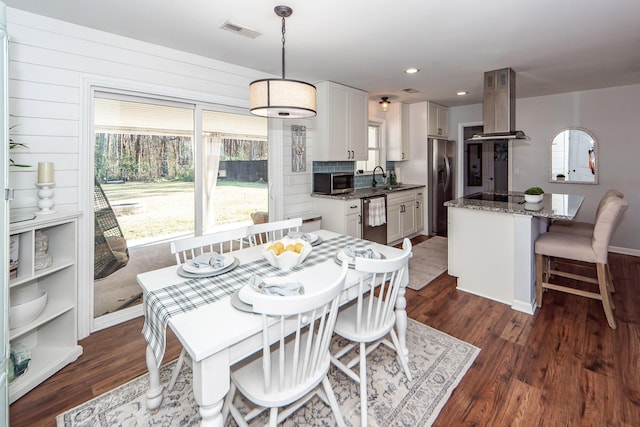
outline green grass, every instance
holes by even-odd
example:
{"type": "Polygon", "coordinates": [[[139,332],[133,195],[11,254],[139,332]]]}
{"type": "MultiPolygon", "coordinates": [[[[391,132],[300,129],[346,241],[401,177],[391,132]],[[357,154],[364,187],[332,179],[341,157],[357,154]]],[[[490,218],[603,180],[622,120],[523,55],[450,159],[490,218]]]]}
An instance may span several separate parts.
{"type": "MultiPolygon", "coordinates": [[[[142,239],[159,239],[165,236],[193,231],[195,213],[194,184],[189,182],[164,182],[154,183],[128,182],[124,184],[102,184],[103,189],[111,205],[139,203],[141,208],[131,213],[116,213],[118,221],[125,237],[128,241],[142,239]]],[[[243,221],[251,221],[250,213],[257,211],[268,211],[268,183],[250,183],[227,181],[219,181],[215,191],[213,213],[217,225],[243,221]]]]}

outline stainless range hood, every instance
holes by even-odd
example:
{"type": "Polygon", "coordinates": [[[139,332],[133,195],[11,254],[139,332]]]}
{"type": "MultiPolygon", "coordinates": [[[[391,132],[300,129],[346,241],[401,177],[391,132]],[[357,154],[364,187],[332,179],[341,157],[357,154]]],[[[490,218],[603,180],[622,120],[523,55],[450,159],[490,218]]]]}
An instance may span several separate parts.
{"type": "Polygon", "coordinates": [[[515,81],[516,73],[510,68],[505,68],[487,72],[484,73],[483,118],[484,126],[483,133],[474,135],[470,140],[472,141],[495,140],[512,140],[516,139],[525,140],[531,139],[523,133],[525,132],[515,130],[515,81]]]}

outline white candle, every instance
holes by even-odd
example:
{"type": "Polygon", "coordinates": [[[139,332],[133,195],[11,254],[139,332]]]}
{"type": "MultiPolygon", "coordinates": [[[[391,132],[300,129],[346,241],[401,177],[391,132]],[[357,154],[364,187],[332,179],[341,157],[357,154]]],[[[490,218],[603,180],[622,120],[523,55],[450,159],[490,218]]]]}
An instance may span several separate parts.
{"type": "Polygon", "coordinates": [[[54,183],[54,163],[50,162],[38,162],[38,171],[37,184],[49,184],[54,183]]]}

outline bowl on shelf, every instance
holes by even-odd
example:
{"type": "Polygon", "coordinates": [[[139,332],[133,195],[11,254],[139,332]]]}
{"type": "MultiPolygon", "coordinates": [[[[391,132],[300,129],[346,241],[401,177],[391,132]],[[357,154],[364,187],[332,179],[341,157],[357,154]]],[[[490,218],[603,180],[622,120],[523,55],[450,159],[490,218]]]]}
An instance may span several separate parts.
{"type": "Polygon", "coordinates": [[[536,195],[528,194],[524,194],[525,202],[528,203],[538,203],[542,201],[543,199],[543,194],[536,195]]]}
{"type": "Polygon", "coordinates": [[[32,288],[20,290],[11,294],[10,302],[9,321],[9,329],[19,328],[26,325],[34,320],[43,312],[47,302],[47,292],[43,290],[32,288]]]}
{"type": "Polygon", "coordinates": [[[293,239],[286,237],[285,238],[265,244],[261,255],[273,266],[282,270],[288,270],[302,263],[312,250],[311,244],[302,239],[293,239]],[[291,250],[291,248],[296,248],[297,245],[298,250],[291,250]],[[277,250],[278,247],[283,250],[277,250]],[[286,249],[290,247],[290,251],[286,249]]]}

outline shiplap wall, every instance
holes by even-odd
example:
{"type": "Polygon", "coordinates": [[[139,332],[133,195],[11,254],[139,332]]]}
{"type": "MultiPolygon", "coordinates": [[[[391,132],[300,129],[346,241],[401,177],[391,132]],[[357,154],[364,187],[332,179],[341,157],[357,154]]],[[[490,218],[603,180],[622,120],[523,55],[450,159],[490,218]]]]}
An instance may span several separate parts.
{"type": "MultiPolygon", "coordinates": [[[[88,309],[92,272],[91,261],[86,254],[90,253],[93,225],[90,196],[93,161],[87,158],[87,145],[95,142],[87,133],[90,99],[87,88],[90,83],[132,91],[242,108],[248,108],[248,84],[255,79],[273,77],[258,71],[131,39],[8,8],[7,17],[10,41],[9,96],[11,134],[14,141],[28,144],[28,150],[12,150],[11,157],[18,163],[30,164],[29,168],[12,168],[9,185],[16,190],[12,206],[12,216],[35,211],[37,204],[36,176],[38,162],[46,161],[55,162],[55,210],[85,211],[81,223],[79,249],[80,256],[79,325],[81,337],[88,335],[91,320],[88,309]]],[[[272,184],[273,197],[278,203],[275,220],[310,210],[312,131],[315,119],[291,122],[276,120],[269,127],[282,129],[270,136],[270,144],[283,144],[278,152],[283,158],[275,159],[277,179],[272,184]],[[307,172],[291,173],[291,124],[307,125],[307,172]]]]}

